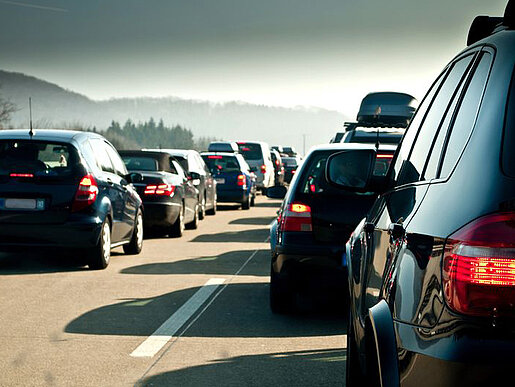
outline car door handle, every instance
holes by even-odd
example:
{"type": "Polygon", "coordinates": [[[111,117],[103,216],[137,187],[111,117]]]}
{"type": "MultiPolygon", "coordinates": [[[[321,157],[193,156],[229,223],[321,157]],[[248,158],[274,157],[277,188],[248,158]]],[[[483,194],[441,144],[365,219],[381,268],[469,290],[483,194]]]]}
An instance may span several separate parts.
{"type": "Polygon", "coordinates": [[[402,224],[396,223],[391,223],[388,228],[388,233],[391,237],[394,240],[402,238],[405,234],[405,230],[402,224]]]}

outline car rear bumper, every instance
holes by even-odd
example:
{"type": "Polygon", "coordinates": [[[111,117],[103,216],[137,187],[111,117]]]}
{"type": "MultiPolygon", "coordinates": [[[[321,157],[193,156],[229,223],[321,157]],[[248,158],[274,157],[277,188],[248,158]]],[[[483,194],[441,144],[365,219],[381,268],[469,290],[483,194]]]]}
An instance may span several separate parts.
{"type": "Polygon", "coordinates": [[[90,248],[97,245],[99,238],[103,220],[98,217],[90,216],[78,216],[64,223],[56,224],[0,224],[0,249],[5,250],[9,250],[13,248],[36,247],[90,248]]]}
{"type": "Polygon", "coordinates": [[[394,326],[398,337],[399,369],[401,385],[467,386],[504,385],[507,372],[515,361],[515,339],[512,334],[502,335],[497,334],[495,338],[490,337],[486,330],[480,329],[473,333],[468,326],[469,334],[457,331],[453,333],[444,330],[440,332],[434,329],[424,329],[395,321],[394,326]]]}
{"type": "Polygon", "coordinates": [[[225,191],[219,190],[217,192],[217,201],[220,202],[230,203],[235,202],[240,203],[244,202],[247,197],[247,192],[242,190],[238,190],[234,189],[236,190],[229,190],[225,191]]]}
{"type": "Polygon", "coordinates": [[[180,213],[181,207],[181,203],[165,203],[147,202],[143,202],[144,214],[144,227],[168,227],[175,223],[180,213]]]}

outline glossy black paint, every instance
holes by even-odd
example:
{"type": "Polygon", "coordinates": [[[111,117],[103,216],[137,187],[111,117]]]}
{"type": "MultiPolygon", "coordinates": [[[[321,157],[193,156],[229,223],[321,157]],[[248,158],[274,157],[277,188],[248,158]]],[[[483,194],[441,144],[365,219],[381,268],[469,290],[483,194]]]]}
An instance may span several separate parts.
{"type": "Polygon", "coordinates": [[[6,130],[0,132],[0,141],[12,140],[59,143],[73,147],[78,156],[71,176],[61,181],[48,179],[25,179],[9,178],[9,171],[3,171],[0,180],[0,197],[25,198],[46,197],[47,206],[44,211],[10,210],[0,210],[0,248],[43,247],[89,248],[95,246],[98,242],[102,223],[107,219],[111,222],[112,244],[121,244],[129,242],[134,227],[136,212],[142,207],[142,202],[133,186],[126,180],[127,172],[115,149],[100,134],[62,130],[37,130],[31,138],[28,130],[6,130]],[[92,205],[77,212],[72,212],[72,205],[80,180],[87,174],[92,174],[98,186],[97,199],[92,205]],[[106,171],[101,168],[98,161],[101,153],[110,164],[106,171]]]}
{"type": "Polygon", "coordinates": [[[354,340],[357,344],[361,368],[366,371],[368,365],[377,361],[376,351],[370,340],[380,346],[370,327],[369,310],[384,299],[388,304],[397,341],[396,348],[400,385],[482,385],[499,382],[515,357],[515,333],[513,321],[506,318],[475,318],[457,314],[446,305],[443,294],[442,273],[442,257],[446,239],[457,230],[482,215],[515,209],[515,180],[502,170],[501,161],[507,148],[502,141],[515,127],[505,124],[505,117],[511,115],[513,107],[508,101],[515,64],[515,31],[505,29],[468,48],[456,57],[437,80],[416,114],[401,143],[389,175],[390,182],[365,219],[360,223],[347,243],[350,301],[354,340]],[[442,97],[451,73],[461,58],[472,58],[457,86],[451,90],[442,115],[432,116],[439,103],[432,101],[442,97]],[[457,130],[461,110],[466,111],[469,125],[457,143],[460,148],[453,148],[451,128],[457,130]],[[430,135],[430,147],[417,154],[417,144],[423,142],[430,135]],[[439,167],[430,172],[429,167],[434,154],[439,167]],[[450,156],[453,163],[446,173],[443,166],[450,156]],[[430,132],[438,128],[429,124],[432,118],[440,125],[434,136],[430,132]],[[473,109],[466,103],[471,100],[477,100],[478,109],[473,109]],[[468,99],[468,89],[480,94],[468,99]],[[484,77],[484,86],[473,89],[476,79],[479,85],[484,77]],[[417,168],[418,164],[425,168],[425,172],[417,168]]]}

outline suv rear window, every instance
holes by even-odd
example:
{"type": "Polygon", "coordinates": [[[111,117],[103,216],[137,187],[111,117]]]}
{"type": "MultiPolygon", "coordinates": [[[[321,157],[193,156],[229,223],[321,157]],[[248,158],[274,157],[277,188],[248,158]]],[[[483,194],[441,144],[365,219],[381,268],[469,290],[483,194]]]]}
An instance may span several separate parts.
{"type": "Polygon", "coordinates": [[[263,159],[263,155],[260,144],[252,143],[238,143],[238,147],[241,154],[248,160],[259,160],[263,159]]]}
{"type": "Polygon", "coordinates": [[[2,140],[0,143],[0,174],[4,175],[13,173],[28,174],[32,174],[36,176],[62,177],[72,175],[74,167],[78,164],[79,160],[77,152],[75,148],[69,144],[29,140],[2,140]]]}
{"type": "Polygon", "coordinates": [[[151,171],[158,171],[158,161],[151,157],[133,156],[121,156],[128,170],[151,171]]]}
{"type": "Polygon", "coordinates": [[[399,133],[389,133],[381,132],[379,128],[379,135],[375,132],[354,131],[352,135],[351,134],[346,142],[355,143],[376,143],[378,139],[381,144],[393,144],[395,145],[399,143],[403,135],[399,133]]]}
{"type": "Polygon", "coordinates": [[[234,156],[209,155],[208,155],[206,156],[202,156],[210,171],[214,174],[225,172],[238,172],[241,170],[237,158],[234,156]]]}
{"type": "Polygon", "coordinates": [[[298,164],[296,158],[292,157],[283,157],[282,160],[285,166],[297,166],[298,164]]]}

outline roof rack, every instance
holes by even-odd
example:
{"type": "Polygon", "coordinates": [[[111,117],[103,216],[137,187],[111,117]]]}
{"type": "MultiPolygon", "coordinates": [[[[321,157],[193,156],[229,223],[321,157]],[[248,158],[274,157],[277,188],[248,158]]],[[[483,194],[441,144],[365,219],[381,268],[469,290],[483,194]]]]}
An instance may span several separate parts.
{"type": "Polygon", "coordinates": [[[467,46],[471,45],[501,30],[510,29],[515,27],[515,0],[510,0],[507,5],[505,10],[504,17],[477,16],[472,23],[467,38],[467,46]]]}

